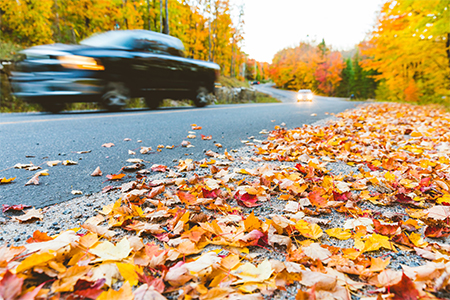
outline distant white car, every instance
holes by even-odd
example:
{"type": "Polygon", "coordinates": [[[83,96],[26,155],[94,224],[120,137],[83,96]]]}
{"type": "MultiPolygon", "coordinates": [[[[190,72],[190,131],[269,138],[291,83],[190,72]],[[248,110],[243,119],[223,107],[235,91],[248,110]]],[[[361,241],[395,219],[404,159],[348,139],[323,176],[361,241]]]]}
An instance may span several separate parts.
{"type": "Polygon", "coordinates": [[[297,102],[302,101],[312,101],[314,97],[314,95],[312,91],[308,89],[302,89],[298,91],[297,96],[297,102]]]}

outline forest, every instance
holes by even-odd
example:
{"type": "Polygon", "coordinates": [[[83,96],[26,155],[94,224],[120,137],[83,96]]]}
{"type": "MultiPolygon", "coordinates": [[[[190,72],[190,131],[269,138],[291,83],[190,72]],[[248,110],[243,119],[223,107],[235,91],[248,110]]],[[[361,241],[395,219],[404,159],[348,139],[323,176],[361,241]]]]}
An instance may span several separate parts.
{"type": "Polygon", "coordinates": [[[337,51],[324,40],[313,42],[299,42],[297,46],[283,49],[275,54],[271,64],[254,60],[243,51],[245,15],[243,6],[237,8],[227,0],[25,0],[1,0],[0,5],[0,56],[29,46],[47,43],[75,43],[97,32],[122,29],[147,29],[172,35],[181,39],[185,45],[187,57],[216,62],[221,66],[221,75],[242,80],[272,80],[279,88],[292,89],[309,88],[322,95],[340,97],[349,97],[353,94],[357,99],[372,99],[418,103],[434,102],[448,105],[450,93],[450,0],[387,0],[378,13],[376,24],[371,33],[350,51],[337,51]]]}
{"type": "Polygon", "coordinates": [[[243,30],[242,8],[231,6],[228,0],[191,0],[187,1],[163,0],[53,0],[1,0],[0,5],[0,16],[1,40],[20,47],[52,43],[75,43],[95,33],[111,30],[128,29],[145,29],[172,35],[180,39],[184,43],[187,57],[204,60],[214,61],[221,66],[221,71],[224,76],[239,76],[239,71],[244,60],[245,56],[241,49],[241,45],[243,30]],[[232,22],[232,12],[237,16],[237,21],[232,22]]]}
{"type": "Polygon", "coordinates": [[[378,15],[376,24],[368,38],[357,45],[353,52],[336,52],[322,41],[316,45],[302,42],[297,46],[281,50],[274,56],[270,72],[270,76],[278,86],[290,89],[311,88],[317,93],[329,96],[348,97],[352,94],[357,98],[393,101],[404,101],[414,103],[437,103],[449,105],[450,91],[450,0],[393,0],[385,2],[378,15]]]}

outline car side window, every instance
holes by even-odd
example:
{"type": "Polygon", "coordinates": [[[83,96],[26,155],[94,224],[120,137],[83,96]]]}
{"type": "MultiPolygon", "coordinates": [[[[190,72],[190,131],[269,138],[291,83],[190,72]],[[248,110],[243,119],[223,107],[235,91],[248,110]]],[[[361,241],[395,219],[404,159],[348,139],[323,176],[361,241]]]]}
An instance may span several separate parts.
{"type": "Polygon", "coordinates": [[[136,44],[135,49],[137,50],[158,54],[168,54],[168,47],[164,44],[158,41],[142,38],[144,39],[136,39],[135,46],[136,44]]]}

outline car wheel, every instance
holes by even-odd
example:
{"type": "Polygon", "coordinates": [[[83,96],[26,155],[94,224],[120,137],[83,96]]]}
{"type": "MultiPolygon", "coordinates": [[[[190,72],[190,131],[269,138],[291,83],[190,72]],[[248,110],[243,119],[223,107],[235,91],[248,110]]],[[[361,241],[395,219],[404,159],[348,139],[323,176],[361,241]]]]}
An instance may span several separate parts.
{"type": "Polygon", "coordinates": [[[65,106],[65,104],[63,103],[40,103],[44,110],[45,111],[53,113],[57,113],[63,110],[65,106]]]}
{"type": "Polygon", "coordinates": [[[130,91],[123,82],[109,82],[105,87],[105,91],[102,96],[101,103],[104,107],[110,111],[118,111],[122,109],[126,105],[126,101],[130,98],[130,91]]]}
{"type": "Polygon", "coordinates": [[[199,87],[196,92],[195,94],[195,98],[193,100],[196,107],[203,107],[209,104],[209,92],[207,88],[203,87],[199,87]]]}
{"type": "Polygon", "coordinates": [[[145,102],[148,108],[152,110],[154,110],[158,108],[162,101],[162,97],[156,94],[153,94],[145,96],[145,102]]]}

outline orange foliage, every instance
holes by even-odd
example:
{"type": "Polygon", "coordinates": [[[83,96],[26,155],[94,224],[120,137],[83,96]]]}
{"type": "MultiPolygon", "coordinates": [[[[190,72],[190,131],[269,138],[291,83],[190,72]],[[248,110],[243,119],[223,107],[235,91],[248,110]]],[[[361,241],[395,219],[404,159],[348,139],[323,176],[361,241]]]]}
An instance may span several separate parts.
{"type": "Polygon", "coordinates": [[[317,46],[302,42],[300,45],[294,48],[287,48],[280,51],[276,54],[273,60],[270,71],[271,77],[278,86],[296,90],[304,88],[308,88],[327,95],[334,95],[339,82],[342,80],[341,73],[345,66],[342,56],[339,52],[328,50],[323,42],[317,46]]]}

